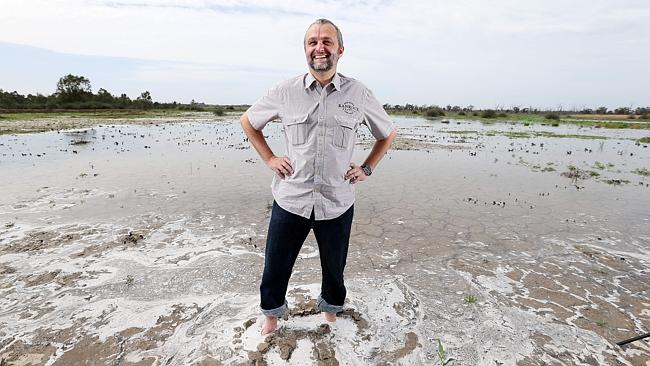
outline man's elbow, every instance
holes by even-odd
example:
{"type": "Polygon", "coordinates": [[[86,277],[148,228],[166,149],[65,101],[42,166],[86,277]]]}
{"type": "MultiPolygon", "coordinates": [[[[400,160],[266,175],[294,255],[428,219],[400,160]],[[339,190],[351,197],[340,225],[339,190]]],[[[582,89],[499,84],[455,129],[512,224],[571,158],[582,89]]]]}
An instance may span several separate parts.
{"type": "Polygon", "coordinates": [[[256,130],[252,125],[246,113],[243,113],[240,118],[240,122],[242,127],[245,132],[249,132],[256,131],[256,130]]]}
{"type": "Polygon", "coordinates": [[[394,140],[397,135],[397,131],[396,127],[393,127],[391,131],[387,137],[384,140],[390,143],[394,140]]]}

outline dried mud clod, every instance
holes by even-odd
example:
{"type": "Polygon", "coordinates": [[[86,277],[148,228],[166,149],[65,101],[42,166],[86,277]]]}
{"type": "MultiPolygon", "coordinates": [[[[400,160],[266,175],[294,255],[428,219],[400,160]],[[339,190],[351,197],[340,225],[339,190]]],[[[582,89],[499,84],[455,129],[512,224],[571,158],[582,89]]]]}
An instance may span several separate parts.
{"type": "Polygon", "coordinates": [[[351,308],[347,308],[342,311],[342,312],[338,314],[341,317],[350,317],[356,325],[359,331],[363,331],[369,328],[369,322],[364,318],[363,318],[362,314],[355,310],[351,308]]]}
{"type": "Polygon", "coordinates": [[[339,363],[335,356],[335,351],[333,346],[330,341],[331,327],[326,324],[321,324],[316,330],[302,330],[280,329],[274,333],[266,337],[264,341],[257,346],[257,350],[248,352],[249,361],[255,365],[265,365],[264,356],[272,349],[277,348],[281,359],[288,361],[296,348],[298,339],[309,339],[313,344],[312,354],[319,365],[338,365],[339,363]]]}
{"type": "Polygon", "coordinates": [[[123,250],[141,245],[148,232],[144,230],[133,231],[129,230],[128,233],[121,236],[114,242],[103,242],[86,246],[79,252],[71,255],[72,258],[95,256],[99,256],[105,252],[116,248],[120,248],[123,250]]]}
{"type": "Polygon", "coordinates": [[[320,311],[316,302],[316,300],[312,299],[305,301],[303,295],[297,295],[296,298],[300,297],[304,301],[299,301],[296,306],[290,309],[289,314],[291,316],[297,316],[301,317],[318,314],[320,311]]]}
{"type": "Polygon", "coordinates": [[[135,245],[144,238],[144,234],[143,233],[130,231],[128,235],[121,239],[122,244],[129,246],[131,246],[135,245]]]}
{"type": "Polygon", "coordinates": [[[3,275],[12,274],[16,272],[16,268],[12,267],[6,263],[0,263],[0,275],[3,275]]]}
{"type": "Polygon", "coordinates": [[[251,318],[246,321],[245,321],[243,325],[245,330],[246,329],[247,329],[256,322],[257,319],[255,318],[251,318]]]}

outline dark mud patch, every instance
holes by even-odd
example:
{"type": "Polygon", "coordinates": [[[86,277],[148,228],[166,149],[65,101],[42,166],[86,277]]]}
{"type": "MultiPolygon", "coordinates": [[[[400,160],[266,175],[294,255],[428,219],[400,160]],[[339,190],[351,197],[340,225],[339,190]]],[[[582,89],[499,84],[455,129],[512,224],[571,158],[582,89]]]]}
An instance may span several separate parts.
{"type": "Polygon", "coordinates": [[[418,337],[416,333],[412,332],[408,332],[405,336],[404,345],[396,350],[390,351],[381,351],[375,354],[373,358],[378,359],[377,365],[394,365],[401,359],[413,352],[416,348],[421,346],[418,342],[418,337]]]}
{"type": "Polygon", "coordinates": [[[149,230],[140,230],[136,231],[129,231],[119,236],[118,239],[112,242],[95,244],[85,247],[82,251],[72,255],[72,257],[79,257],[98,256],[107,251],[114,249],[119,249],[124,250],[141,246],[145,238],[149,233],[149,230]]]}
{"type": "Polygon", "coordinates": [[[55,283],[59,285],[59,289],[63,287],[71,287],[75,286],[78,280],[85,279],[95,278],[97,273],[95,272],[77,272],[66,274],[62,274],[60,270],[36,274],[32,274],[18,278],[18,280],[24,282],[25,287],[32,287],[51,283],[55,283]]]}
{"type": "Polygon", "coordinates": [[[0,275],[5,275],[12,274],[16,272],[16,269],[8,264],[6,263],[0,263],[0,275]]]}
{"type": "Polygon", "coordinates": [[[74,241],[79,239],[83,236],[78,233],[61,233],[53,231],[33,231],[27,233],[25,238],[12,242],[4,246],[0,250],[0,254],[32,253],[62,246],[69,244],[74,241]]]}
{"type": "Polygon", "coordinates": [[[277,349],[281,359],[288,361],[296,347],[299,339],[308,339],[313,343],[312,350],[312,355],[314,359],[320,365],[339,365],[339,361],[336,359],[334,346],[331,342],[332,338],[330,325],[323,324],[314,330],[298,330],[281,328],[272,334],[266,337],[264,341],[258,345],[256,351],[250,351],[248,354],[249,361],[255,365],[266,365],[265,356],[271,349],[277,349]]]}
{"type": "MultiPolygon", "coordinates": [[[[301,317],[319,314],[321,312],[315,299],[311,298],[310,296],[306,295],[306,291],[302,292],[295,288],[288,293],[295,298],[296,303],[289,311],[289,316],[294,316],[301,317]]],[[[352,308],[345,308],[342,312],[338,313],[336,317],[343,318],[350,318],[356,325],[359,333],[369,328],[369,322],[363,317],[361,313],[352,308]]]]}
{"type": "Polygon", "coordinates": [[[16,340],[4,349],[0,354],[0,365],[4,366],[15,365],[44,365],[50,357],[55,354],[56,348],[48,343],[40,344],[30,344],[26,343],[21,340],[16,340]]]}
{"type": "Polygon", "coordinates": [[[192,320],[202,312],[203,308],[195,304],[191,306],[173,305],[171,314],[160,316],[154,326],[148,329],[133,327],[120,331],[102,341],[97,335],[79,334],[79,330],[83,327],[80,323],[72,327],[60,330],[42,329],[36,331],[30,344],[19,341],[5,348],[0,357],[5,359],[10,364],[45,364],[55,353],[56,348],[50,345],[55,344],[63,344],[64,353],[51,364],[54,365],[138,365],[145,366],[152,365],[158,362],[169,362],[172,358],[160,360],[154,357],[146,357],[136,362],[129,362],[125,360],[126,355],[136,352],[150,350],[158,347],[166,341],[175,333],[177,327],[192,320]],[[26,354],[39,362],[25,363],[19,361],[26,354]]]}

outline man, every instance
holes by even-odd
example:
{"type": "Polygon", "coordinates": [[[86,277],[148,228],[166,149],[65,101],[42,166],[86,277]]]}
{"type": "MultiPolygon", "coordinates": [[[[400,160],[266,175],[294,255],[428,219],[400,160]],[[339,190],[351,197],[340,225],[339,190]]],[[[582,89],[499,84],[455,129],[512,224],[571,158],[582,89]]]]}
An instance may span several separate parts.
{"type": "Polygon", "coordinates": [[[266,317],[262,330],[263,336],[277,329],[278,318],[287,312],[286,293],[293,266],[303,243],[312,228],[318,243],[322,272],[322,285],[318,305],[326,320],[333,321],[342,309],[346,294],[343,276],[347,255],[353,212],[354,184],[364,180],[371,174],[390,146],[396,134],[395,127],[382,107],[369,90],[359,82],[336,73],[337,63],[344,51],[342,33],[330,20],[320,19],[309,26],[304,38],[304,49],[309,69],[308,73],[278,84],[246,111],[241,118],[241,124],[251,143],[267,166],[276,173],[272,185],[274,200],[267,238],[264,271],[260,287],[262,312],[266,317]],[[361,167],[351,162],[358,124],[366,124],[377,141],[361,167]],[[285,156],[276,156],[268,145],[261,131],[267,123],[279,117],[282,121],[285,135],[286,151],[285,156]]]}

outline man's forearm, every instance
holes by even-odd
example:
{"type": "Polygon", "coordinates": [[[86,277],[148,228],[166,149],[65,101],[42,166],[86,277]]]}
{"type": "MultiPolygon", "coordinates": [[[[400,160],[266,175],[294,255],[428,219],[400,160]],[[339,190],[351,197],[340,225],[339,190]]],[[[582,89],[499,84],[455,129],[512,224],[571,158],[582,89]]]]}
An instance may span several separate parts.
{"type": "Polygon", "coordinates": [[[262,131],[257,130],[251,125],[250,121],[245,113],[240,118],[241,125],[244,131],[249,140],[264,162],[268,162],[271,157],[275,156],[273,152],[266,141],[262,132],[262,131]]]}
{"type": "Polygon", "coordinates": [[[370,153],[364,162],[364,165],[368,165],[373,171],[390,147],[393,141],[397,134],[396,129],[393,129],[387,138],[379,140],[375,142],[372,149],[370,153]]]}

